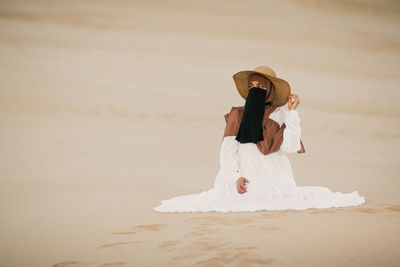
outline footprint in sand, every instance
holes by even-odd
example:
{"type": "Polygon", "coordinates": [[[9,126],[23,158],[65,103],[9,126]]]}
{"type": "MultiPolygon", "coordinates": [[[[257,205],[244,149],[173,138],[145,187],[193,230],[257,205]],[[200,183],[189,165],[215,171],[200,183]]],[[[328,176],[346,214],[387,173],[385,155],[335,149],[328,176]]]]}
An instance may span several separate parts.
{"type": "Polygon", "coordinates": [[[393,205],[391,206],[386,208],[387,210],[396,212],[400,212],[400,205],[393,205]]]}
{"type": "Polygon", "coordinates": [[[139,230],[132,231],[122,232],[113,232],[112,234],[118,235],[125,234],[134,234],[144,231],[143,229],[139,229],[139,230]]]}
{"type": "Polygon", "coordinates": [[[190,259],[200,256],[204,255],[204,253],[192,252],[190,252],[190,253],[182,255],[172,257],[171,260],[172,261],[177,261],[181,260],[190,259]]]}
{"type": "Polygon", "coordinates": [[[314,214],[322,214],[331,213],[335,213],[336,211],[337,210],[327,209],[322,209],[320,210],[313,210],[309,211],[309,213],[314,214]]]}
{"type": "Polygon", "coordinates": [[[214,255],[213,257],[203,261],[196,262],[196,266],[225,266],[230,263],[241,260],[244,257],[258,257],[252,251],[257,247],[253,246],[238,246],[234,245],[231,241],[226,241],[226,238],[215,238],[207,237],[205,238],[200,238],[188,244],[184,247],[180,247],[181,251],[179,256],[175,256],[170,259],[171,263],[175,263],[181,260],[192,259],[205,255],[205,253],[209,254],[214,255]]]}
{"type": "Polygon", "coordinates": [[[219,224],[226,225],[230,225],[234,224],[233,221],[230,220],[225,218],[213,216],[206,216],[202,217],[192,217],[184,221],[191,223],[197,223],[201,225],[212,225],[219,224]]]}
{"type": "MultiPolygon", "coordinates": [[[[161,230],[167,227],[169,225],[167,224],[150,224],[148,225],[141,225],[135,226],[133,231],[119,232],[114,232],[111,234],[118,235],[124,235],[135,234],[140,232],[149,231],[156,232],[161,230]]],[[[148,240],[133,240],[135,241],[119,242],[105,244],[98,246],[103,248],[106,247],[112,247],[116,246],[133,244],[138,243],[147,242],[151,242],[148,240]]]]}
{"type": "Polygon", "coordinates": [[[225,266],[229,265],[233,263],[237,263],[237,266],[248,266],[263,265],[267,265],[272,263],[277,260],[269,258],[264,258],[254,253],[253,251],[255,248],[254,246],[240,247],[231,246],[227,246],[223,251],[217,252],[214,257],[196,262],[196,266],[225,266]]]}
{"type": "Polygon", "coordinates": [[[76,261],[66,261],[64,262],[57,263],[52,265],[52,267],[61,267],[72,266],[76,266],[82,262],[76,261]]]}
{"type": "Polygon", "coordinates": [[[120,232],[114,232],[111,234],[134,234],[145,231],[145,230],[152,231],[154,232],[159,231],[163,229],[169,225],[167,224],[151,224],[149,225],[139,225],[134,228],[136,229],[132,231],[120,232]]]}
{"type": "Polygon", "coordinates": [[[188,233],[187,233],[183,236],[186,237],[193,237],[204,236],[208,234],[204,232],[190,232],[188,233]]]}
{"type": "Polygon", "coordinates": [[[101,267],[116,266],[120,266],[125,265],[125,262],[113,262],[109,263],[105,263],[99,266],[101,267]]]}
{"type": "MultiPolygon", "coordinates": [[[[200,217],[192,217],[185,220],[185,222],[194,224],[193,228],[183,236],[186,237],[192,237],[184,243],[180,240],[170,240],[162,242],[157,246],[166,252],[175,251],[168,261],[173,265],[181,261],[193,260],[206,254],[210,253],[214,257],[193,263],[197,266],[225,266],[234,262],[240,264],[237,266],[251,266],[259,264],[269,264],[276,261],[275,260],[263,257],[255,252],[256,246],[245,246],[237,244],[232,240],[218,234],[221,231],[227,226],[236,226],[243,229],[243,225],[250,227],[254,219],[250,218],[234,218],[230,219],[216,216],[204,216],[200,217]]],[[[264,230],[280,230],[275,226],[268,227],[266,226],[259,226],[264,230]]]]}
{"type": "Polygon", "coordinates": [[[236,218],[238,219],[234,219],[234,222],[241,224],[247,224],[252,222],[255,220],[248,218],[236,218]]]}
{"type": "Polygon", "coordinates": [[[266,231],[274,231],[279,230],[281,229],[277,226],[261,226],[253,225],[249,227],[252,229],[266,231]]]}
{"type": "Polygon", "coordinates": [[[158,231],[166,227],[167,226],[169,225],[167,224],[153,224],[149,225],[140,225],[135,227],[138,228],[146,230],[154,231],[158,231]]]}
{"type": "Polygon", "coordinates": [[[164,241],[163,243],[159,244],[159,247],[162,248],[166,248],[174,246],[180,243],[182,241],[178,240],[170,240],[168,241],[164,241]]]}
{"type": "Polygon", "coordinates": [[[368,208],[356,208],[357,211],[364,213],[373,214],[377,213],[377,210],[376,209],[368,208]]]}
{"type": "Polygon", "coordinates": [[[255,220],[248,218],[237,218],[230,220],[226,218],[219,217],[213,216],[206,216],[202,217],[193,217],[186,220],[186,222],[192,223],[196,223],[200,225],[213,225],[217,224],[226,225],[243,224],[247,224],[252,222],[255,220]]]}
{"type": "Polygon", "coordinates": [[[400,210],[400,205],[394,204],[380,203],[376,203],[377,206],[384,206],[386,210],[395,212],[399,212],[400,210]]]}
{"type": "Polygon", "coordinates": [[[224,250],[226,247],[227,246],[231,244],[233,242],[228,241],[226,242],[222,241],[222,242],[215,240],[197,240],[192,243],[193,244],[198,247],[199,250],[206,251],[213,251],[224,250]]]}
{"type": "MultiPolygon", "coordinates": [[[[247,258],[243,258],[238,262],[238,266],[246,266],[263,265],[267,265],[272,263],[275,262],[275,259],[267,258],[245,257],[247,258]]],[[[197,262],[196,265],[201,266],[199,267],[206,266],[224,266],[231,263],[236,260],[234,258],[214,257],[213,258],[197,262]]]]}
{"type": "Polygon", "coordinates": [[[195,226],[192,230],[195,230],[185,234],[184,237],[188,237],[205,236],[215,234],[221,231],[221,229],[211,228],[210,228],[208,224],[207,226],[201,225],[197,225],[199,226],[195,226]]]}
{"type": "Polygon", "coordinates": [[[118,242],[105,244],[98,246],[102,248],[107,247],[112,247],[122,245],[135,244],[137,243],[150,242],[149,240],[142,240],[140,241],[136,240],[134,241],[118,242]]]}
{"type": "Polygon", "coordinates": [[[204,267],[213,266],[224,266],[233,262],[234,260],[233,258],[229,258],[218,256],[208,259],[196,262],[196,266],[204,267]]]}
{"type": "Polygon", "coordinates": [[[263,219],[266,218],[271,219],[278,218],[281,216],[277,213],[279,212],[268,212],[264,214],[263,214],[257,218],[263,219]]]}

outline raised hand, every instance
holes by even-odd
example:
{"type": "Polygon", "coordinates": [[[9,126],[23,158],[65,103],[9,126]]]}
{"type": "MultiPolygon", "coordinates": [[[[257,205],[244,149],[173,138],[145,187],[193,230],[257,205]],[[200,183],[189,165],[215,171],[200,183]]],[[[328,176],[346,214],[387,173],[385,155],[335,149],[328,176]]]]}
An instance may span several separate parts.
{"type": "Polygon", "coordinates": [[[299,103],[299,98],[297,94],[291,94],[289,95],[288,108],[290,110],[294,110],[298,106],[300,102],[299,103]],[[294,102],[292,102],[292,99],[294,99],[294,102]]]}

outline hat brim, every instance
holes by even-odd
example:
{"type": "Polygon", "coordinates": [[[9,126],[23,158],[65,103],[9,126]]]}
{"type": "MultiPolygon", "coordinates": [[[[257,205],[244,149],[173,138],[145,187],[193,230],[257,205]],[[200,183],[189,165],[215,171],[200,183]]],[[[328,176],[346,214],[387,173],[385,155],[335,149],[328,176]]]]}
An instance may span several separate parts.
{"type": "Polygon", "coordinates": [[[237,89],[240,95],[245,99],[247,98],[249,91],[248,83],[250,75],[255,73],[263,76],[271,81],[275,89],[275,93],[274,98],[272,102],[276,107],[284,106],[288,101],[289,96],[291,92],[291,89],[289,83],[282,79],[262,73],[257,71],[251,70],[245,70],[235,73],[233,76],[234,81],[237,89]]]}

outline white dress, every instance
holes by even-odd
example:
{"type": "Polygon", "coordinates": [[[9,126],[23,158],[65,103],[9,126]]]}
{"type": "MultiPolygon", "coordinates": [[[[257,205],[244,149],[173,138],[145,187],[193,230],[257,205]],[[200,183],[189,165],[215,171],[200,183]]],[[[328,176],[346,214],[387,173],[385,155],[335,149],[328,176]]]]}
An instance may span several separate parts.
{"type": "Polygon", "coordinates": [[[215,180],[214,187],[201,193],[178,196],[166,200],[162,200],[160,204],[152,209],[161,212],[208,212],[212,211],[223,212],[253,211],[264,210],[283,210],[287,209],[302,210],[313,208],[321,209],[335,207],[344,207],[360,205],[365,202],[364,197],[360,196],[356,190],[350,193],[333,192],[323,186],[297,186],[294,179],[292,168],[286,153],[296,153],[301,147],[300,142],[301,132],[299,112],[295,110],[286,110],[282,108],[278,108],[268,117],[278,122],[280,126],[285,122],[286,126],[284,130],[282,145],[278,151],[265,155],[260,152],[255,143],[239,143],[234,136],[227,136],[223,138],[220,155],[220,169],[215,180]],[[240,177],[248,178],[247,192],[241,194],[237,192],[236,181],[240,177]]]}

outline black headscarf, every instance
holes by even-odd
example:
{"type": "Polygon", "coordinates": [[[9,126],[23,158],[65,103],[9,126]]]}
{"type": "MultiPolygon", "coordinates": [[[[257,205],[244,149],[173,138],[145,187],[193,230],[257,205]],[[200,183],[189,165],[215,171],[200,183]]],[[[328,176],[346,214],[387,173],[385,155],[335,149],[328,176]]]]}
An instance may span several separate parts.
{"type": "Polygon", "coordinates": [[[272,82],[271,86],[268,92],[268,96],[266,90],[261,88],[255,87],[251,87],[248,95],[245,102],[244,110],[242,120],[237,134],[235,139],[241,143],[256,143],[260,141],[264,140],[263,133],[262,125],[264,116],[265,106],[269,106],[273,103],[269,102],[266,102],[271,92],[272,88],[272,82]]]}

